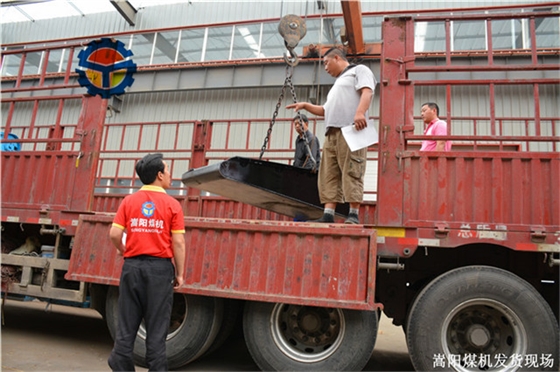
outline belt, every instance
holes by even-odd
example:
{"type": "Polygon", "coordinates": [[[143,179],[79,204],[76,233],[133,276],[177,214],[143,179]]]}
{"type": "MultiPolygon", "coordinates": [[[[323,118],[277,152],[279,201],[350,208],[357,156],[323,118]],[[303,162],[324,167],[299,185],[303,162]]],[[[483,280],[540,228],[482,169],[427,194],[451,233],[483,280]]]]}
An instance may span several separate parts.
{"type": "Polygon", "coordinates": [[[136,255],[138,256],[126,257],[125,256],[125,260],[129,259],[140,260],[171,260],[171,258],[158,257],[154,256],[146,255],[136,255]]]}
{"type": "Polygon", "coordinates": [[[335,133],[341,130],[341,128],[335,127],[328,127],[326,131],[325,135],[328,136],[332,134],[336,134],[335,133]]]}

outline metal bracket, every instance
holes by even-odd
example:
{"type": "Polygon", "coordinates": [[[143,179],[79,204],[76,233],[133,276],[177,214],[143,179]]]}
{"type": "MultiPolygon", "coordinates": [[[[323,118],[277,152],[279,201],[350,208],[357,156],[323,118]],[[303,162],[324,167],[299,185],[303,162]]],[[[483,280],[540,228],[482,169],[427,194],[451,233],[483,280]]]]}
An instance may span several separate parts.
{"type": "MultiPolygon", "coordinates": [[[[399,77],[397,81],[399,85],[411,85],[412,81],[411,80],[406,78],[406,72],[404,66],[406,63],[415,61],[415,56],[404,56],[406,57],[394,59],[396,58],[385,58],[385,61],[388,62],[395,63],[399,65],[399,77]]],[[[384,80],[384,85],[388,85],[388,80],[386,84],[384,80]]]]}
{"type": "Polygon", "coordinates": [[[23,266],[21,277],[19,284],[20,287],[26,288],[32,282],[32,278],[33,272],[32,268],[28,266],[23,266]]]}
{"type": "Polygon", "coordinates": [[[402,163],[403,159],[412,157],[412,153],[408,151],[397,151],[395,154],[395,155],[398,160],[398,169],[399,173],[403,168],[402,163]]]}
{"type": "Polygon", "coordinates": [[[386,269],[387,271],[392,270],[403,270],[405,269],[405,265],[404,263],[400,263],[400,257],[396,257],[396,262],[381,262],[381,257],[378,257],[377,264],[377,268],[378,270],[382,270],[386,269]]]}
{"type": "Polygon", "coordinates": [[[398,59],[392,58],[385,58],[385,61],[392,62],[399,64],[402,64],[415,61],[416,57],[414,56],[406,56],[402,58],[396,58],[398,59]]]}
{"type": "Polygon", "coordinates": [[[531,240],[534,242],[544,242],[544,241],[546,237],[546,229],[542,226],[532,226],[531,229],[531,240]]]}
{"type": "Polygon", "coordinates": [[[415,128],[414,125],[401,125],[396,127],[396,130],[401,133],[406,132],[413,132],[415,128]]]}
{"type": "Polygon", "coordinates": [[[545,261],[547,256],[548,260],[548,265],[551,267],[556,266],[560,266],[560,258],[555,258],[554,253],[550,253],[550,254],[545,255],[545,261]]]}
{"type": "Polygon", "coordinates": [[[413,132],[414,130],[414,125],[401,125],[396,127],[396,130],[399,134],[399,149],[401,150],[396,152],[396,156],[398,160],[398,167],[399,173],[402,169],[402,160],[403,158],[407,158],[412,156],[413,155],[408,152],[404,151],[405,146],[405,133],[408,132],[413,132]]]}
{"type": "Polygon", "coordinates": [[[51,229],[46,228],[45,225],[42,225],[40,230],[40,234],[43,235],[54,235],[63,234],[67,231],[66,230],[65,228],[60,228],[54,227],[51,229]]]}
{"type": "Polygon", "coordinates": [[[445,238],[448,236],[450,229],[449,231],[449,226],[445,223],[440,222],[435,224],[435,236],[438,238],[445,238]]]}
{"type": "Polygon", "coordinates": [[[41,281],[40,285],[41,291],[44,291],[44,286],[47,281],[49,272],[50,264],[50,263],[47,258],[47,260],[42,270],[41,275],[41,281]]]}

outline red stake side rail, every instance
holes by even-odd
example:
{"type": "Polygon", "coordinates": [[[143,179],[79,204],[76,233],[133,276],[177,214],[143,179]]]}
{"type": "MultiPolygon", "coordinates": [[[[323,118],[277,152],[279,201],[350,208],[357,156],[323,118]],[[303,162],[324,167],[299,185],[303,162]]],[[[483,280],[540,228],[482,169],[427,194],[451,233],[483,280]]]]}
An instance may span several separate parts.
{"type": "MultiPolygon", "coordinates": [[[[185,217],[187,251],[185,284],[178,292],[258,301],[290,303],[317,306],[372,310],[380,306],[374,302],[376,261],[376,239],[375,230],[364,228],[334,228],[320,224],[306,224],[291,222],[198,218],[185,217]]],[[[74,244],[82,248],[72,258],[67,279],[117,286],[123,259],[117,259],[116,249],[98,249],[99,245],[110,248],[111,244],[106,233],[112,221],[112,216],[94,215],[80,217],[80,228],[74,244]]]]}
{"type": "MultiPolygon", "coordinates": [[[[2,290],[11,295],[85,304],[88,296],[113,331],[116,327],[119,277],[122,263],[107,234],[120,200],[141,187],[133,168],[138,158],[149,152],[163,152],[170,165],[173,183],[169,192],[183,204],[187,246],[185,282],[174,296],[174,327],[166,341],[172,370],[204,354],[226,325],[225,313],[242,299],[245,342],[262,370],[360,370],[369,359],[376,340],[379,309],[397,325],[404,325],[412,362],[417,370],[437,370],[431,356],[470,356],[473,348],[492,359],[534,355],[550,356],[558,366],[558,346],[560,239],[560,168],[558,118],[550,108],[558,78],[552,73],[554,52],[533,46],[507,61],[486,54],[472,59],[451,50],[452,22],[473,19],[448,14],[445,19],[408,16],[384,19],[380,82],[379,143],[368,150],[368,171],[374,167],[377,186],[373,191],[376,201],[362,203],[360,214],[363,225],[323,224],[290,221],[287,217],[183,186],[179,180],[182,172],[215,163],[235,155],[256,158],[261,150],[252,136],[267,129],[268,119],[118,123],[105,123],[106,102],[94,97],[83,97],[78,116],[73,95],[19,97],[3,100],[7,114],[4,132],[17,134],[22,140],[1,140],[21,143],[22,151],[2,152],[2,247],[15,248],[29,237],[39,236],[41,245],[53,248],[52,257],[2,254],[2,290]],[[416,93],[434,87],[443,110],[439,115],[448,122],[453,149],[449,152],[419,152],[420,141],[431,137],[419,135],[416,93]],[[446,50],[438,55],[416,56],[414,46],[418,22],[444,22],[446,50]],[[530,110],[522,115],[499,110],[504,88],[518,83],[529,96],[530,110]],[[488,109],[457,116],[453,111],[465,96],[459,87],[471,87],[480,84],[488,109]],[[54,109],[56,118],[47,124],[37,119],[42,108],[54,109]],[[201,344],[196,349],[184,345],[193,338],[201,344]],[[244,141],[234,141],[233,133],[242,133],[244,141]]],[[[291,163],[293,139],[285,138],[270,141],[265,160],[291,163]]],[[[484,18],[469,15],[485,23],[488,32],[507,16],[484,13],[484,18]]],[[[538,12],[540,18],[558,19],[557,11],[538,12]]],[[[529,20],[530,40],[534,41],[537,23],[529,20]]],[[[146,351],[140,334],[137,349],[146,351]]]]}
{"type": "MultiPolygon", "coordinates": [[[[376,202],[363,203],[361,214],[363,223],[380,230],[378,251],[381,255],[408,257],[420,246],[451,248],[470,244],[493,243],[513,250],[557,252],[559,243],[555,233],[560,230],[560,204],[558,193],[559,157],[556,151],[531,151],[530,144],[545,142],[554,150],[558,148],[557,118],[541,115],[539,93],[543,85],[553,84],[557,77],[545,78],[540,72],[551,68],[539,58],[529,57],[535,73],[525,77],[521,83],[533,87],[534,118],[496,115],[495,81],[483,78],[476,83],[489,87],[489,115],[454,116],[450,109],[455,99],[453,87],[472,84],[472,79],[437,79],[423,74],[425,60],[414,53],[415,23],[432,21],[430,17],[387,19],[383,25],[384,40],[380,90],[379,145],[370,149],[368,160],[378,168],[376,202]],[[417,151],[419,141],[426,137],[414,135],[414,87],[418,85],[441,85],[445,89],[447,110],[442,117],[447,120],[452,130],[448,139],[454,141],[454,151],[442,154],[423,154],[417,151]],[[473,135],[453,135],[453,128],[465,122],[475,123],[473,135]],[[524,128],[518,135],[504,135],[502,122],[512,122],[524,128]],[[476,122],[490,122],[490,135],[479,135],[476,122]]],[[[253,127],[267,125],[267,119],[234,120],[221,122],[187,120],[172,122],[105,123],[106,103],[95,97],[82,97],[82,112],[72,120],[65,122],[65,111],[75,105],[76,96],[37,97],[3,99],[9,106],[5,130],[19,131],[22,147],[20,152],[2,152],[2,222],[37,224],[62,228],[67,236],[74,236],[80,214],[115,212],[122,198],[141,187],[134,173],[134,161],[146,152],[160,151],[169,158],[174,182],[170,193],[182,202],[186,215],[220,218],[287,221],[286,217],[213,195],[201,195],[199,191],[182,187],[178,179],[185,170],[200,167],[238,153],[256,158],[260,149],[251,147],[250,141],[241,149],[232,148],[228,141],[234,126],[253,127]],[[37,122],[37,111],[47,103],[57,105],[55,123],[51,124],[37,122]],[[14,106],[33,104],[32,114],[27,123],[21,122],[14,106]],[[162,149],[159,143],[163,133],[172,133],[176,141],[162,149]],[[152,147],[140,146],[152,134],[155,139],[152,147]],[[213,142],[220,130],[225,143],[213,142]],[[30,181],[26,174],[36,175],[30,181]]],[[[291,162],[293,137],[288,148],[268,148],[269,160],[291,162]]],[[[460,58],[455,60],[448,44],[443,67],[469,69],[460,58]]],[[[493,72],[502,67],[490,58],[487,64],[476,68],[493,72]]],[[[525,63],[504,65],[503,71],[528,70],[525,63]]],[[[541,12],[539,17],[558,17],[555,12],[541,12]]],[[[532,50],[540,57],[540,48],[532,50]]],[[[493,20],[490,13],[484,19],[493,20]]]]}

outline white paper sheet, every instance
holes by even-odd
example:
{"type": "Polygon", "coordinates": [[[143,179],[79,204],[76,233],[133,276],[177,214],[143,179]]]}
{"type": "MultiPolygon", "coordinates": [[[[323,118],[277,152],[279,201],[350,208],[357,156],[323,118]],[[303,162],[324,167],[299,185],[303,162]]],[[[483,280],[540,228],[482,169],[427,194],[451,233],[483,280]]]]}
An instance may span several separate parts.
{"type": "Polygon", "coordinates": [[[369,146],[378,142],[378,134],[375,128],[373,120],[367,120],[367,127],[360,131],[355,129],[354,125],[348,126],[341,128],[344,137],[351,151],[355,151],[363,148],[369,146]]]}

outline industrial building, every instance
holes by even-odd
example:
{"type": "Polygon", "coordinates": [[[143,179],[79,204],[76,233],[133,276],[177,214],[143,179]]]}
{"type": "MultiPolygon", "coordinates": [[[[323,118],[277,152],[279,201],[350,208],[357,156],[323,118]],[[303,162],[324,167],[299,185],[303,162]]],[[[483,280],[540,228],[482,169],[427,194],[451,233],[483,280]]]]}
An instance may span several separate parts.
{"type": "MultiPolygon", "coordinates": [[[[404,330],[410,359],[415,370],[512,371],[528,368],[558,370],[560,232],[560,104],[560,8],[558,2],[487,1],[483,2],[427,1],[174,1],[170,0],[2,1],[1,126],[2,294],[19,300],[27,298],[93,308],[102,314],[113,337],[117,328],[120,276],[123,261],[107,235],[121,201],[142,186],[133,168],[146,153],[162,152],[174,179],[168,191],[182,205],[185,231],[185,272],[174,292],[172,318],[165,341],[169,369],[179,368],[218,349],[239,324],[252,359],[261,370],[362,370],[372,357],[382,314],[404,330]],[[377,131],[378,141],[368,142],[364,201],[350,211],[338,196],[333,221],[317,221],[324,211],[317,188],[318,172],[293,166],[295,131],[291,123],[295,113],[285,107],[296,100],[324,104],[334,81],[323,65],[324,52],[332,46],[344,49],[351,63],[368,65],[376,77],[375,95],[367,113],[377,131]],[[420,109],[427,102],[436,102],[449,131],[436,136],[426,132],[436,119],[423,121],[420,109]],[[424,140],[452,142],[450,151],[420,149],[424,140]]],[[[134,363],[146,367],[150,362],[145,326],[140,324],[133,352],[134,363]]],[[[157,218],[132,218],[126,229],[163,227],[157,218]]],[[[310,128],[325,144],[325,118],[310,115],[310,128]]],[[[346,176],[361,179],[365,162],[361,156],[346,176]]],[[[328,135],[329,146],[342,139],[339,132],[328,135]]],[[[148,200],[143,210],[154,211],[148,200]]]]}
{"type": "MultiPolygon", "coordinates": [[[[323,69],[319,58],[309,58],[309,46],[343,45],[345,41],[343,16],[340,1],[197,1],[164,2],[133,0],[121,2],[108,0],[91,4],[78,1],[7,1],[2,3],[2,126],[9,120],[10,132],[22,139],[30,124],[46,138],[53,127],[76,123],[81,107],[79,97],[86,90],[77,83],[78,54],[93,40],[106,37],[121,41],[133,54],[132,59],[137,66],[133,84],[121,95],[110,99],[105,123],[108,127],[103,166],[98,177],[114,174],[117,163],[110,160],[112,152],[135,148],[138,141],[145,141],[145,150],[165,150],[179,136],[189,145],[191,132],[186,122],[200,120],[213,121],[212,157],[210,163],[235,155],[254,157],[258,156],[286,76],[286,65],[281,57],[287,52],[278,29],[279,19],[288,14],[298,15],[305,21],[307,33],[294,51],[302,58],[294,69],[292,80],[298,100],[323,103],[333,80],[323,69]],[[139,123],[148,123],[170,123],[185,120],[184,125],[162,127],[158,145],[151,143],[152,134],[146,126],[140,140],[139,123]],[[64,95],[64,101],[31,99],[46,96],[64,95]],[[43,19],[47,9],[59,9],[52,18],[43,19]],[[126,137],[120,138],[126,126],[126,137]]],[[[535,86],[530,84],[497,84],[491,93],[485,85],[452,86],[452,99],[446,97],[446,87],[416,84],[415,91],[416,134],[423,134],[419,105],[426,101],[439,102],[442,118],[448,121],[453,135],[514,135],[538,133],[544,136],[559,135],[558,84],[541,84],[538,88],[539,104],[535,107],[535,86]],[[499,130],[490,126],[491,118],[499,120],[499,130]]],[[[417,23],[414,51],[424,65],[441,64],[445,47],[446,21],[441,17],[446,14],[501,13],[505,9],[523,14],[536,14],[544,9],[558,10],[557,4],[540,1],[512,1],[469,2],[403,1],[390,2],[362,1],[363,41],[373,51],[357,62],[367,64],[380,81],[379,51],[382,42],[381,23],[385,16],[438,16],[437,20],[417,23]]],[[[560,45],[558,18],[539,18],[532,24],[529,19],[520,17],[514,20],[493,21],[490,29],[486,20],[478,19],[450,22],[450,51],[463,63],[477,65],[491,43],[495,65],[531,58],[525,53],[535,41],[538,48],[556,50],[560,45]],[[536,40],[530,39],[530,27],[536,27],[536,40]]],[[[288,88],[280,108],[265,159],[290,163],[293,150],[294,134],[289,120],[295,113],[284,108],[293,98],[288,88]]],[[[462,78],[483,79],[493,72],[455,72],[435,71],[422,78],[462,78]]],[[[366,200],[376,200],[376,157],[372,152],[366,179],[366,200]]],[[[515,143],[523,150],[542,151],[559,150],[553,142],[515,143]]],[[[183,153],[173,163],[173,176],[176,180],[190,165],[183,153]]],[[[378,85],[369,114],[378,123],[380,102],[378,85]]],[[[311,129],[322,140],[324,130],[321,118],[313,118],[311,129]]],[[[122,162],[120,171],[124,180],[115,180],[126,186],[132,168],[122,162]]],[[[544,80],[557,78],[557,71],[542,69],[537,74],[544,80]]],[[[558,64],[557,51],[543,56],[545,64],[558,64]]],[[[504,72],[503,80],[522,79],[526,73],[504,72]]],[[[67,125],[63,136],[74,136],[72,127],[67,125]]]]}

